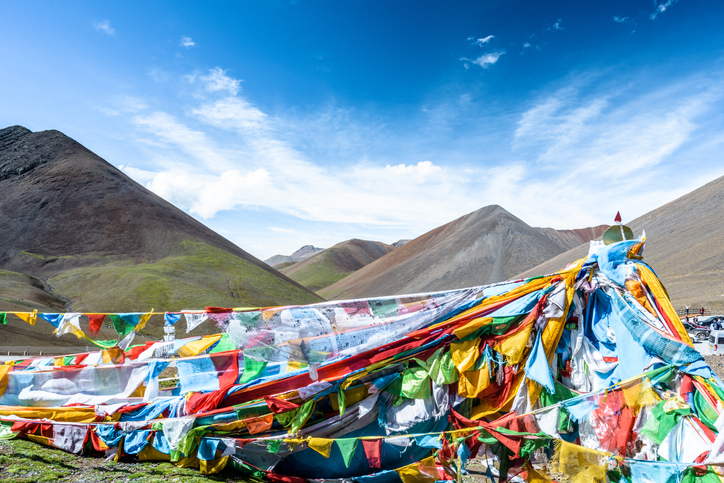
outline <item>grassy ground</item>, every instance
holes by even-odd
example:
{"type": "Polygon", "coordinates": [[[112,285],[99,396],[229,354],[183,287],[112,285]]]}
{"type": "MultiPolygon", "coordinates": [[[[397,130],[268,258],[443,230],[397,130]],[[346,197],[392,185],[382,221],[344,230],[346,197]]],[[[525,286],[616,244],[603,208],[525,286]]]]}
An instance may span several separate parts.
{"type": "MultiPolygon", "coordinates": [[[[138,483],[186,483],[227,482],[252,482],[257,480],[247,479],[228,469],[217,475],[208,476],[200,474],[197,469],[179,468],[167,462],[147,462],[131,463],[107,461],[101,458],[75,456],[60,450],[48,448],[25,440],[0,440],[0,481],[8,483],[23,483],[66,482],[93,483],[129,482],[138,483]]],[[[462,483],[494,483],[485,476],[486,470],[478,461],[472,461],[468,466],[469,474],[462,477],[462,483]]]]}
{"type": "Polygon", "coordinates": [[[302,265],[301,263],[292,265],[288,268],[280,270],[287,276],[313,291],[318,291],[344,278],[352,272],[340,272],[334,261],[334,248],[331,248],[314,259],[315,263],[302,265]]]}
{"type": "Polygon", "coordinates": [[[72,300],[74,309],[100,312],[131,311],[147,310],[151,308],[158,310],[180,310],[186,308],[202,308],[209,305],[226,307],[265,306],[312,303],[320,301],[318,297],[281,279],[269,272],[249,262],[220,249],[203,243],[186,241],[179,246],[178,254],[150,263],[135,263],[128,261],[111,261],[102,265],[66,270],[48,280],[54,291],[72,300]]]}
{"type": "Polygon", "coordinates": [[[218,475],[209,476],[201,475],[197,469],[180,468],[164,462],[158,463],[153,462],[133,463],[106,461],[102,458],[80,457],[55,449],[47,448],[29,441],[16,439],[0,441],[0,480],[7,483],[64,482],[95,483],[127,482],[140,483],[205,483],[210,481],[227,482],[245,482],[253,480],[243,479],[231,471],[225,471],[218,475]]]}

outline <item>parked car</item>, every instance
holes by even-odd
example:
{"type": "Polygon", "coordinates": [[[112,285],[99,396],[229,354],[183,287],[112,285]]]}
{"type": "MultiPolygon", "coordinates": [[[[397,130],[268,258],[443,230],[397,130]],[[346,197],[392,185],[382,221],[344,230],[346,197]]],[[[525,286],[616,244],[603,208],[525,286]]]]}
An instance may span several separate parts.
{"type": "MultiPolygon", "coordinates": [[[[720,315],[714,315],[710,316],[698,316],[697,324],[702,326],[709,327],[715,320],[719,322],[720,326],[721,324],[724,328],[724,316],[720,315]]],[[[689,322],[692,323],[694,318],[693,316],[689,316],[689,322]]],[[[685,319],[682,320],[685,322],[685,319]]]]}
{"type": "Polygon", "coordinates": [[[691,339],[698,342],[702,342],[706,340],[709,336],[710,330],[708,327],[692,323],[682,322],[687,332],[691,339]]]}
{"type": "Polygon", "coordinates": [[[709,339],[709,350],[714,354],[724,354],[724,330],[715,330],[710,332],[709,339]]]}

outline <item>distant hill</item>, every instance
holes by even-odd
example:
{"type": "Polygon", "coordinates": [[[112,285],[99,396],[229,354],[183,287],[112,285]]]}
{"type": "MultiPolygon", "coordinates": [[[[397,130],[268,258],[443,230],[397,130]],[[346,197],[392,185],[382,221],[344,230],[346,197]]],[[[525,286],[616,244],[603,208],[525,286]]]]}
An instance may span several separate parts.
{"type": "Polygon", "coordinates": [[[308,288],[317,291],[334,283],[394,250],[393,246],[380,242],[352,239],[340,243],[330,248],[317,253],[307,259],[282,269],[283,273],[308,288]]]}
{"type": "Polygon", "coordinates": [[[57,131],[32,132],[19,125],[0,130],[0,246],[0,268],[44,279],[54,294],[69,300],[67,310],[103,312],[154,310],[158,311],[211,306],[268,306],[319,302],[318,296],[270,267],[132,180],[120,171],[72,139],[57,131]]]}
{"type": "Polygon", "coordinates": [[[444,290],[497,282],[507,279],[527,268],[542,262],[564,251],[562,247],[536,229],[531,227],[498,205],[492,205],[476,211],[426,233],[334,284],[318,292],[325,298],[340,299],[444,290]]]}
{"type": "Polygon", "coordinates": [[[593,227],[580,229],[566,230],[559,230],[551,228],[536,228],[536,229],[562,247],[566,249],[574,248],[601,237],[609,225],[600,225],[593,227]]]}
{"type": "MultiPolygon", "coordinates": [[[[716,313],[724,313],[724,222],[724,176],[701,187],[626,224],[631,227],[637,237],[645,229],[647,238],[643,259],[652,266],[664,284],[676,308],[684,308],[684,304],[700,307],[712,308],[716,313]]],[[[567,264],[587,255],[589,249],[587,244],[566,252],[532,269],[522,272],[520,276],[530,276],[553,272],[562,268],[567,264]]]]}
{"type": "Polygon", "coordinates": [[[398,248],[404,245],[410,241],[412,240],[410,239],[401,239],[391,244],[393,247],[398,248]]]}
{"type": "Polygon", "coordinates": [[[275,255],[266,260],[265,263],[279,270],[294,263],[302,261],[326,249],[311,246],[313,245],[305,245],[289,256],[283,255],[275,255]]]}

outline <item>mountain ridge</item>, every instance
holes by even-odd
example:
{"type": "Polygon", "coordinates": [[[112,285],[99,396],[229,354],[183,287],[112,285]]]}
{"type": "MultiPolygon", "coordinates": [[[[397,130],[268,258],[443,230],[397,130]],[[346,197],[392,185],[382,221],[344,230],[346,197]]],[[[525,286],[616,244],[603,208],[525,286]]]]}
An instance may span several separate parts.
{"type": "Polygon", "coordinates": [[[232,306],[266,306],[316,302],[321,299],[317,295],[275,270],[137,183],[119,170],[71,138],[56,130],[33,132],[19,125],[0,130],[0,222],[5,228],[0,234],[0,268],[44,279],[57,294],[72,298],[72,309],[108,312],[142,310],[146,307],[131,306],[131,300],[143,300],[158,310],[180,310],[179,304],[201,307],[209,305],[232,306]],[[112,268],[118,278],[101,285],[95,281],[104,270],[112,268]],[[213,288],[199,295],[208,282],[197,283],[194,276],[210,278],[213,288]],[[81,298],[66,295],[72,292],[81,298]]]}

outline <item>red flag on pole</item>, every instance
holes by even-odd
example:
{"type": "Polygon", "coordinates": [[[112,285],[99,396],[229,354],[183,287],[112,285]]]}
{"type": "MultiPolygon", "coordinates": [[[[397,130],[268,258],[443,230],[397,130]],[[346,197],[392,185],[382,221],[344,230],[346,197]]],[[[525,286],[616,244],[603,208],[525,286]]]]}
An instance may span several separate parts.
{"type": "Polygon", "coordinates": [[[622,219],[620,214],[621,213],[617,211],[616,217],[615,217],[614,221],[617,223],[621,223],[622,219]]]}

